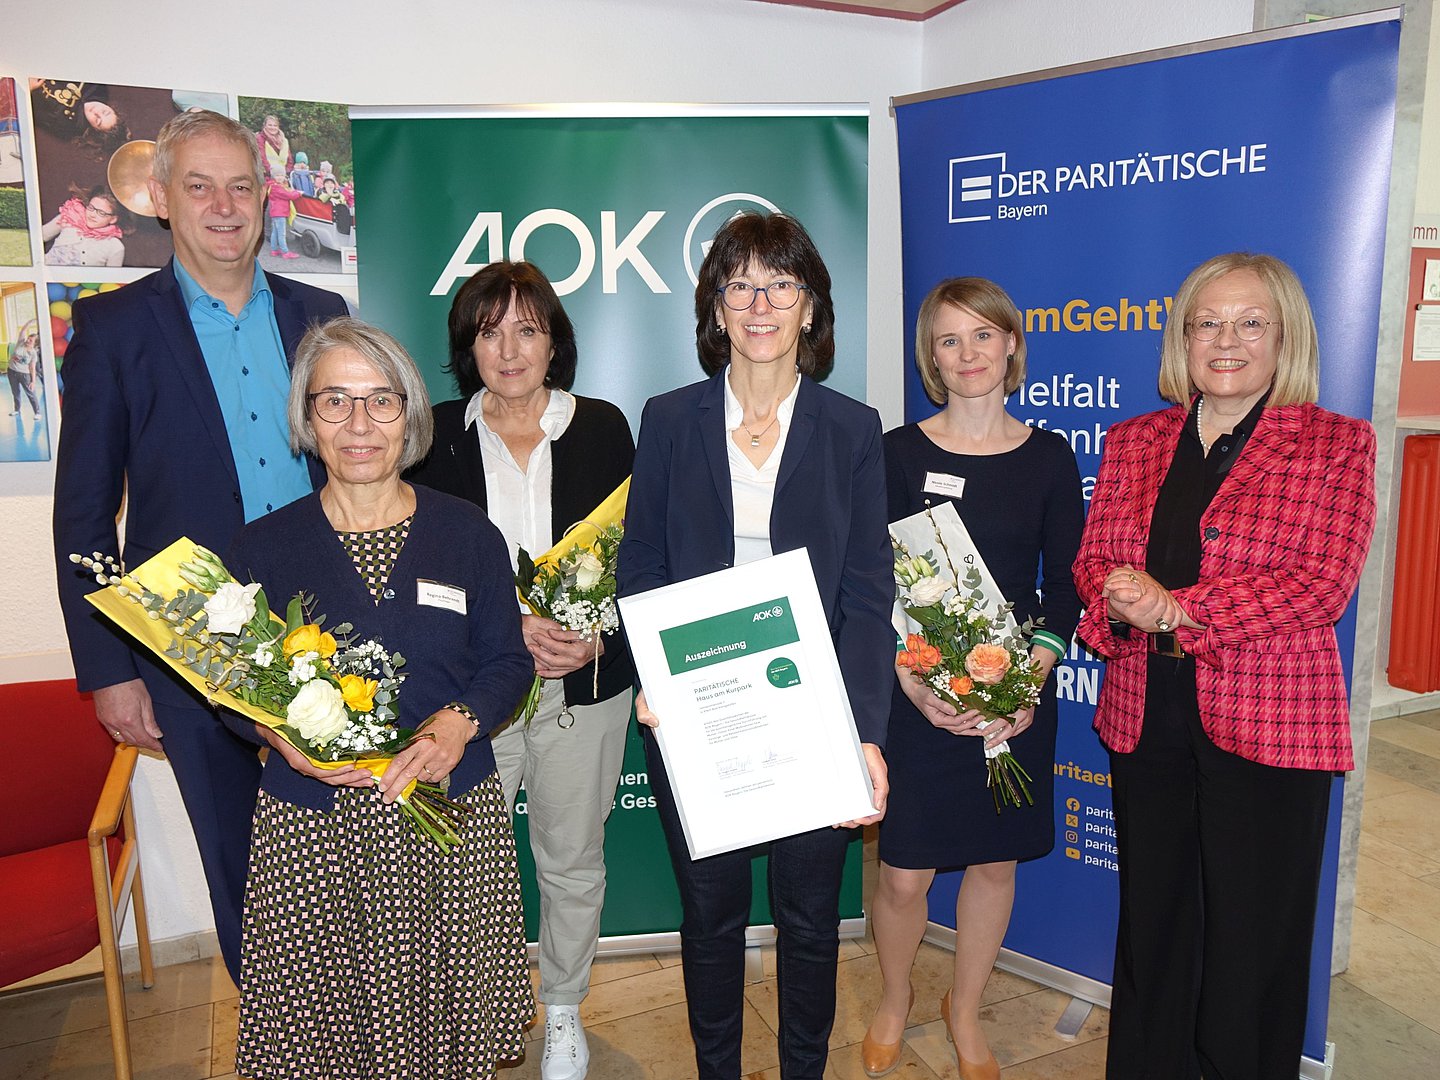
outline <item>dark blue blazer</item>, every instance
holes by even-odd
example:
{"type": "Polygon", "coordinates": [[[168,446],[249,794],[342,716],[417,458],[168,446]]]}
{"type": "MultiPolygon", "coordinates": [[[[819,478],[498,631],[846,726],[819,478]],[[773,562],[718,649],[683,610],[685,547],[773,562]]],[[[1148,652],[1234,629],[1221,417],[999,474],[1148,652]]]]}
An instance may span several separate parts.
{"type": "MultiPolygon", "coordinates": [[[[138,659],[126,636],[102,619],[83,597],[97,585],[68,561],[69,552],[119,554],[115,517],[126,500],[125,563],[133,568],[183,535],[223,555],[244,523],[238,476],[218,400],[171,263],[155,273],[115,291],[82,300],[74,306],[74,335],[64,360],[63,422],[58,449],[53,525],[60,596],[79,688],[85,692],[143,676],[153,697],[176,704],[194,703],[194,696],[156,661],[138,659]]],[[[268,273],[277,325],[289,360],[309,323],[347,313],[338,295],[268,273]]],[[[323,485],[324,468],[311,460],[312,483],[323,485]]]]}
{"type": "MultiPolygon", "coordinates": [[[[777,554],[800,548],[808,549],[861,740],[883,746],[889,717],[895,639],[890,620],[894,591],[880,419],[873,409],[803,377],[779,469],[771,518],[771,549],[777,554]]],[[[727,455],[723,371],[710,379],[649,400],[642,417],[626,515],[626,536],[620,550],[619,589],[623,597],[727,568],[734,562],[734,530],[731,479],[727,455]]]]}

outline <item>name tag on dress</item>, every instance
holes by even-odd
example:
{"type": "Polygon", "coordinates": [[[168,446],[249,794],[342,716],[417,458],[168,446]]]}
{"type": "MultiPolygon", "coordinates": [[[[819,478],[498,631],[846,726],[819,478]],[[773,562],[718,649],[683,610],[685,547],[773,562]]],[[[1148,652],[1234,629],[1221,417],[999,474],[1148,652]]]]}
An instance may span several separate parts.
{"type": "Polygon", "coordinates": [[[937,494],[957,499],[961,498],[965,484],[965,478],[947,474],[927,471],[923,490],[927,493],[937,494]]]}
{"type": "Polygon", "coordinates": [[[417,601],[420,605],[431,606],[453,611],[463,615],[467,613],[466,595],[463,589],[443,583],[426,579],[417,579],[418,590],[417,601]]]}

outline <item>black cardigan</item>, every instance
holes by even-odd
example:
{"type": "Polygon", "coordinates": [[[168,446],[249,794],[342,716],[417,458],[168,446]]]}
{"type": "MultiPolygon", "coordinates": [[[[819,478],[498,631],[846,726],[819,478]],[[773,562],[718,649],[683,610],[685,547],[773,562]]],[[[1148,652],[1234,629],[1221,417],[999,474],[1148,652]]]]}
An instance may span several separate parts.
{"type": "MultiPolygon", "coordinates": [[[[581,521],[631,473],[635,449],[628,422],[618,408],[607,401],[575,396],[575,414],[565,432],[552,442],[552,542],[558,542],[568,526],[581,521]]],[[[488,511],[483,461],[477,432],[463,426],[467,400],[451,400],[433,405],[435,437],[428,457],[405,474],[408,480],[463,498],[488,511]]],[[[584,706],[613,696],[633,686],[634,672],[624,634],[616,632],[603,636],[605,650],[599,661],[598,694],[592,692],[592,668],[589,664],[564,677],[566,703],[584,706]]]]}

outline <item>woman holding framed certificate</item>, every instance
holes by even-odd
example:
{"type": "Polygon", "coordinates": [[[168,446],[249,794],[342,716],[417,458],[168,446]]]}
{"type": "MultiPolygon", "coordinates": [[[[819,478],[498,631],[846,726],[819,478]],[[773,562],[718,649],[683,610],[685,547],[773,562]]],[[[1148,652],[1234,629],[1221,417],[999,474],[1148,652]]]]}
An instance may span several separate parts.
{"type": "MultiPolygon", "coordinates": [[[[979,1021],[981,995],[1005,935],[1013,903],[1017,860],[1042,856],[1054,846],[1053,765],[1057,718],[1055,685],[1047,679],[1037,704],[991,723],[978,711],[956,712],[906,667],[896,666],[888,753],[895,784],[889,815],[880,827],[879,874],[873,905],[873,930],[885,989],[862,1047],[862,1063],[870,1076],[884,1076],[900,1063],[902,1034],[913,999],[909,974],[927,922],[927,893],[938,869],[966,868],[956,903],[956,949],[952,987],[940,1004],[963,1080],[992,1080],[1000,1075],[979,1021]],[[986,750],[1006,743],[1028,778],[1028,800],[1001,807],[987,783],[986,750]]],[[[1063,657],[1081,612],[1070,570],[1080,539],[1084,512],[1075,454],[1060,435],[1027,426],[1007,413],[1004,401],[1025,379],[1026,348],[1021,317],[1007,293],[988,279],[968,277],[942,281],[929,292],[918,313],[914,359],[927,395],[942,411],[885,434],[890,519],[894,522],[946,502],[953,504],[1002,596],[988,599],[1013,603],[1016,623],[1038,622],[1030,640],[1030,661],[1045,677],[1063,657]]]]}
{"type": "MultiPolygon", "coordinates": [[[[717,234],[701,268],[696,290],[697,352],[709,379],[652,399],[643,411],[620,557],[619,593],[631,595],[788,551],[807,548],[871,778],[874,807],[883,815],[888,790],[882,748],[888,719],[894,635],[888,621],[894,590],[885,515],[885,483],[879,418],[873,410],[817,384],[832,367],[834,347],[830,276],[805,228],[787,215],[748,212],[730,219],[717,234]]],[[[646,731],[647,762],[682,901],[682,954],[689,1018],[701,1080],[736,1080],[740,1076],[745,932],[751,900],[751,848],[691,860],[666,769],[653,735],[646,731]]],[[[777,930],[781,1073],[791,1080],[823,1077],[834,1016],[840,885],[850,828],[877,816],[785,837],[769,844],[771,903],[777,930]]],[[[664,720],[651,713],[641,692],[636,716],[651,728],[664,720]]]]}

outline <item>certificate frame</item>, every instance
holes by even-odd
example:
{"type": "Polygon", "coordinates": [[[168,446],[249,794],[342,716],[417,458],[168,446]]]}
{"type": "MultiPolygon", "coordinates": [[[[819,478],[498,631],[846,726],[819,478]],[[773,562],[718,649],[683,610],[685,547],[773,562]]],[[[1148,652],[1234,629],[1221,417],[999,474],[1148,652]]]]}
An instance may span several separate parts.
{"type": "Polygon", "coordinates": [[[875,814],[868,770],[807,549],[802,548],[621,599],[619,603],[632,654],[650,709],[661,720],[655,731],[691,857],[697,859],[875,814]]]}

